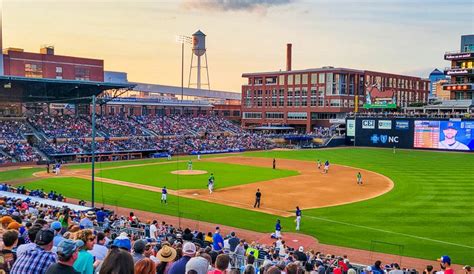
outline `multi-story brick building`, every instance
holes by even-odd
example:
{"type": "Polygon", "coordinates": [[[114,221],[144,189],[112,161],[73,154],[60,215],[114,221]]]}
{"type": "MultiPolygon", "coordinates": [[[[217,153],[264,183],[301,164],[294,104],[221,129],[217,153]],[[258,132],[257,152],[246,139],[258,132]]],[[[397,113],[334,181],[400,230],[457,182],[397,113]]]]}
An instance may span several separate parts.
{"type": "Polygon", "coordinates": [[[291,45],[287,47],[287,70],[283,71],[248,73],[244,73],[242,77],[247,78],[247,84],[242,85],[242,126],[249,127],[267,125],[286,125],[294,127],[300,130],[312,131],[315,126],[329,126],[331,121],[338,121],[344,118],[347,113],[360,110],[365,102],[367,93],[376,89],[376,93],[383,94],[390,94],[397,107],[404,107],[416,102],[427,102],[429,91],[429,81],[421,78],[380,72],[343,68],[326,67],[313,69],[297,70],[291,70],[291,45]]]}
{"type": "Polygon", "coordinates": [[[447,83],[443,85],[443,89],[450,92],[450,99],[457,100],[463,100],[474,99],[474,35],[462,35],[461,40],[460,51],[446,52],[444,56],[445,60],[451,61],[451,66],[445,69],[445,74],[451,77],[451,80],[447,83]]]}
{"type": "Polygon", "coordinates": [[[24,52],[24,49],[8,48],[3,51],[3,66],[5,75],[14,76],[34,78],[44,78],[55,79],[74,80],[95,81],[104,82],[104,60],[77,57],[54,55],[54,47],[41,47],[40,53],[24,52]]]}

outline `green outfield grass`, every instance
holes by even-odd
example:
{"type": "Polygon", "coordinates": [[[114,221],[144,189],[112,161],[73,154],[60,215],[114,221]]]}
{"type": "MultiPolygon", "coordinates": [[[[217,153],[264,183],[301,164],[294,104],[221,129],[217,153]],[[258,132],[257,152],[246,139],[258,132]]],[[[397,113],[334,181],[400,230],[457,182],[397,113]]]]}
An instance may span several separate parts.
{"type": "MultiPolygon", "coordinates": [[[[443,254],[449,254],[455,264],[474,264],[474,169],[474,154],[397,150],[395,154],[389,149],[344,148],[340,149],[261,152],[245,153],[249,156],[297,159],[315,161],[328,159],[331,163],[347,165],[371,170],[390,177],[395,183],[394,189],[388,193],[373,199],[342,206],[303,211],[302,232],[317,237],[320,242],[324,243],[369,250],[374,246],[376,251],[398,254],[399,248],[390,244],[403,246],[403,255],[433,260],[443,254]],[[375,243],[372,241],[385,242],[388,244],[375,243]]],[[[276,216],[189,199],[180,198],[180,209],[185,217],[259,231],[272,231],[276,216]]],[[[159,194],[102,183],[98,183],[96,186],[98,202],[102,199],[101,190],[104,190],[104,202],[109,204],[140,209],[173,215],[177,215],[176,197],[170,196],[170,205],[166,207],[159,205],[159,194]]],[[[26,187],[35,188],[54,189],[69,197],[90,200],[90,182],[78,179],[54,178],[28,183],[26,187]]],[[[293,231],[293,218],[283,218],[284,231],[293,231]]],[[[135,176],[155,176],[152,174],[135,174],[135,176]]],[[[317,193],[307,193],[317,199],[317,193]]],[[[236,172],[232,169],[227,171],[231,174],[236,172]]],[[[249,172],[256,174],[253,167],[249,172]]],[[[342,188],[339,195],[345,195],[342,188]]],[[[125,180],[125,175],[119,179],[125,180]]],[[[128,165],[128,161],[121,164],[128,165]]],[[[153,172],[140,170],[140,172],[153,172]]]]}
{"type": "Polygon", "coordinates": [[[182,162],[176,162],[142,166],[131,167],[101,170],[96,173],[97,176],[119,180],[160,187],[166,186],[171,189],[203,189],[207,188],[207,183],[211,173],[215,175],[215,189],[255,182],[296,175],[299,172],[287,170],[247,166],[212,162],[193,161],[193,170],[204,170],[208,172],[207,174],[197,175],[179,175],[171,174],[171,171],[187,169],[187,161],[182,162]]]}

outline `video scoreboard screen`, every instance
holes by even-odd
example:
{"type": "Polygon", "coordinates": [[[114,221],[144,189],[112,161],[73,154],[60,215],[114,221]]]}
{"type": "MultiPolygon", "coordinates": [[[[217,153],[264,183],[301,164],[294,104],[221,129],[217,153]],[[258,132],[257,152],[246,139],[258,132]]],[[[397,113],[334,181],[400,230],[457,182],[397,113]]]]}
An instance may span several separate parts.
{"type": "Polygon", "coordinates": [[[414,147],[417,148],[443,149],[444,150],[474,150],[474,121],[447,121],[425,120],[416,120],[414,123],[414,147]]]}

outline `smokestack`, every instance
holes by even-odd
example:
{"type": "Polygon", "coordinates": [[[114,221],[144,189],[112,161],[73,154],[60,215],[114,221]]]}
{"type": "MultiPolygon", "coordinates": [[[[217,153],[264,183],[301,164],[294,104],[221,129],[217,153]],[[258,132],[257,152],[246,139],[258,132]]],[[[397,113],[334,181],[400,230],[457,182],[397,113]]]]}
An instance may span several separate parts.
{"type": "Polygon", "coordinates": [[[287,53],[286,62],[286,69],[287,71],[291,71],[292,65],[292,44],[290,43],[287,44],[287,48],[286,55],[287,53]]]}

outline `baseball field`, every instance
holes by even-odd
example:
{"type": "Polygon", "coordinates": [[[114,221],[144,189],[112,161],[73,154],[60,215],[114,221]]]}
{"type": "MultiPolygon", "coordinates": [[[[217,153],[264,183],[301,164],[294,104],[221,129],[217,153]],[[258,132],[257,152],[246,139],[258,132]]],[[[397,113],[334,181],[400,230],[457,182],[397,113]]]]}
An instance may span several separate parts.
{"type": "MultiPolygon", "coordinates": [[[[169,172],[187,169],[187,156],[171,160],[150,160],[104,163],[97,164],[95,191],[97,203],[137,209],[184,217],[262,232],[272,232],[276,218],[282,219],[283,232],[294,231],[294,219],[292,211],[297,204],[304,207],[301,232],[313,236],[323,243],[368,250],[375,247],[376,251],[433,260],[443,254],[449,254],[455,264],[474,264],[474,154],[402,150],[351,148],[337,149],[251,152],[240,154],[207,156],[198,162],[193,156],[193,169],[208,172],[200,175],[174,175],[169,172]],[[322,174],[316,167],[316,159],[331,161],[330,174],[322,174]],[[253,199],[256,188],[262,188],[262,209],[253,210],[253,199]],[[206,190],[206,182],[211,172],[216,178],[216,192],[210,196],[206,190]],[[165,185],[170,189],[167,206],[161,205],[159,189],[165,185]],[[356,174],[360,170],[363,176],[364,186],[356,186],[356,174]],[[276,157],[277,169],[273,170],[270,163],[276,157]]],[[[0,172],[0,181],[40,176],[34,180],[23,184],[30,189],[42,188],[46,191],[53,189],[67,197],[91,200],[90,164],[67,166],[60,177],[47,177],[42,169],[18,170],[0,172]]]]}

